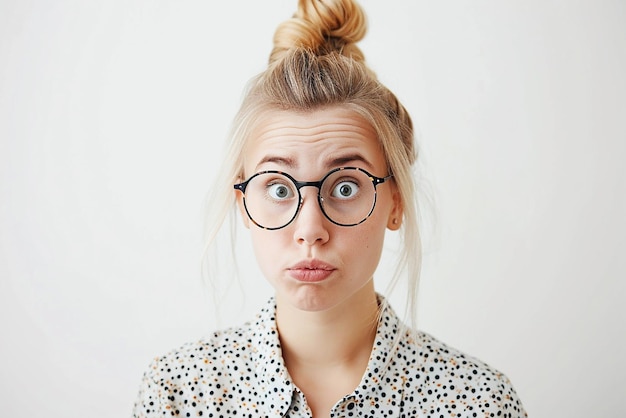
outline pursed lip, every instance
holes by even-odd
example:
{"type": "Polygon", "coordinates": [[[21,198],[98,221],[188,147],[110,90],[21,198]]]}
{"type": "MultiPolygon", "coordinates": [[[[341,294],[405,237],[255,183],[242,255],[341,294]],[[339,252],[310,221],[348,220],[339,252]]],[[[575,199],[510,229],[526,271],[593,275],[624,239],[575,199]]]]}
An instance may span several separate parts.
{"type": "Polygon", "coordinates": [[[312,259],[310,260],[304,260],[293,265],[287,269],[291,277],[299,281],[306,282],[319,282],[324,280],[332,274],[337,269],[332,265],[316,259],[312,259]]]}

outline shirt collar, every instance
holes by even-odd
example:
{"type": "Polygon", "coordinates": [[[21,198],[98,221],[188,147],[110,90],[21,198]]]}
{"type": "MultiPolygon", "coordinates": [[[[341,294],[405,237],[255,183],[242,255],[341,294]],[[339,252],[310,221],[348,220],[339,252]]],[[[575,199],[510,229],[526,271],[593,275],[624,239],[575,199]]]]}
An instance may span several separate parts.
{"type": "Polygon", "coordinates": [[[399,416],[401,409],[406,373],[402,373],[402,364],[397,357],[397,353],[402,343],[401,339],[405,334],[407,329],[383,296],[378,295],[380,310],[379,319],[376,336],[366,370],[360,383],[353,393],[345,397],[338,405],[347,405],[351,402],[355,402],[358,410],[362,414],[370,410],[370,405],[376,403],[385,416],[399,416]]]}
{"type": "Polygon", "coordinates": [[[254,326],[255,331],[253,343],[256,347],[258,356],[256,370],[260,382],[259,395],[265,401],[265,408],[269,416],[285,416],[292,401],[294,386],[288,373],[283,360],[276,322],[276,303],[273,297],[268,302],[257,316],[254,326]]]}

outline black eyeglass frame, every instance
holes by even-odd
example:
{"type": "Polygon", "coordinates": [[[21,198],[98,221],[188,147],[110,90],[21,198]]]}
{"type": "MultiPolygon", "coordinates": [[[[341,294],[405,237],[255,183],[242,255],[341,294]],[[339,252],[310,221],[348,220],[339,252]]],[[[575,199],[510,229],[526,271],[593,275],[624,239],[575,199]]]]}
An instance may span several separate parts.
{"type": "Polygon", "coordinates": [[[233,185],[234,189],[241,191],[243,195],[243,199],[244,207],[248,217],[254,224],[260,228],[268,230],[276,230],[284,228],[293,222],[297,217],[301,209],[303,203],[303,199],[300,188],[309,186],[318,188],[317,198],[319,206],[326,219],[336,225],[346,227],[356,226],[362,223],[370,217],[374,210],[377,200],[377,185],[381,184],[393,176],[393,174],[383,177],[378,177],[359,167],[339,167],[329,171],[320,181],[307,182],[299,181],[289,174],[285,172],[277,170],[268,170],[257,172],[243,182],[233,185]],[[337,172],[344,170],[354,170],[362,172],[368,176],[374,187],[374,198],[372,206],[368,214],[359,222],[348,224],[342,224],[331,219],[324,209],[323,204],[323,199],[320,194],[322,184],[328,177],[337,172]],[[281,226],[277,227],[267,227],[259,224],[251,215],[246,204],[245,193],[246,188],[250,181],[256,177],[264,174],[280,174],[288,178],[296,187],[298,194],[298,206],[293,216],[288,222],[281,226]]]}

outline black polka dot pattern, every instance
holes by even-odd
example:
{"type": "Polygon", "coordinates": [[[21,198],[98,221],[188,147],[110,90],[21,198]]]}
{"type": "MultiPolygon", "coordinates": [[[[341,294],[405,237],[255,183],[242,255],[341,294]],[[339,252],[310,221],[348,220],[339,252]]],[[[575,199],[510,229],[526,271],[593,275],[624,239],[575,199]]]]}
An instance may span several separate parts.
{"type": "MultiPolygon", "coordinates": [[[[138,398],[134,406],[134,417],[305,417],[312,417],[303,393],[292,383],[283,361],[275,320],[275,302],[272,298],[255,320],[239,327],[217,332],[209,338],[185,345],[180,348],[154,360],[144,375],[138,398]]],[[[332,417],[527,417],[526,413],[514,389],[506,376],[478,360],[449,347],[427,334],[408,329],[385,302],[369,363],[359,386],[352,392],[336,403],[331,412],[332,417]]]]}

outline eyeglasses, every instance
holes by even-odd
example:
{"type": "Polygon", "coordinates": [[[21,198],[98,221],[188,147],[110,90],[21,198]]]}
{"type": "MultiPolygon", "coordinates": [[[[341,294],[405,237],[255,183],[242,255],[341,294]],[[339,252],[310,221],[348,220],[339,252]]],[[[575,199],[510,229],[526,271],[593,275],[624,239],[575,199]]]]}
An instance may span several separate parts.
{"type": "Polygon", "coordinates": [[[377,186],[393,176],[377,177],[360,168],[352,167],[341,167],[329,171],[320,181],[308,182],[298,181],[288,174],[280,171],[271,170],[258,172],[243,182],[233,185],[235,189],[240,190],[243,194],[243,203],[248,216],[258,227],[269,230],[275,230],[283,228],[290,224],[297,216],[303,203],[301,192],[302,187],[310,186],[318,188],[318,202],[322,212],[329,221],[340,226],[355,226],[365,221],[372,213],[376,204],[377,186]]]}

